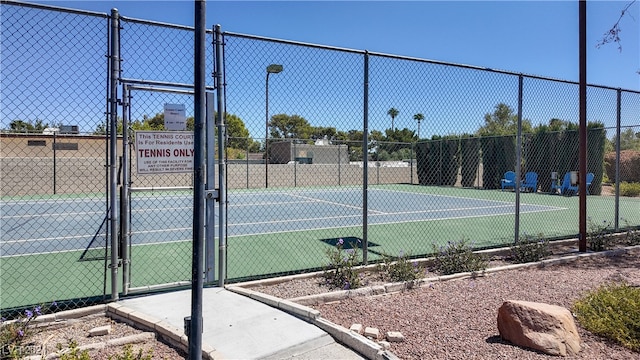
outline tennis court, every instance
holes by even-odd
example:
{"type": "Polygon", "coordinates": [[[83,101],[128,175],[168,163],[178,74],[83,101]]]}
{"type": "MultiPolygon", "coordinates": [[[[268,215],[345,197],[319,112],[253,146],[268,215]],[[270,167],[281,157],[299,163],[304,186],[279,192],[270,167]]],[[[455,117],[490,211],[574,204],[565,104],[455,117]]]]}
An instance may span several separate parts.
{"type": "MultiPolygon", "coordinates": [[[[360,226],[363,220],[363,195],[361,189],[354,188],[338,189],[294,189],[283,191],[238,192],[229,197],[227,234],[231,237],[236,236],[360,226]]],[[[42,200],[26,208],[20,201],[3,202],[0,229],[3,235],[0,250],[2,257],[87,249],[90,243],[97,247],[104,242],[105,213],[95,210],[97,202],[105,202],[100,199],[69,199],[60,201],[42,200]]],[[[439,195],[401,190],[378,188],[369,190],[367,215],[369,225],[391,224],[514,214],[516,205],[511,201],[479,199],[448,195],[439,195]]],[[[178,195],[156,196],[133,196],[132,201],[132,245],[182,241],[191,241],[191,216],[193,199],[190,193],[178,195]],[[180,212],[184,216],[174,216],[180,212]]],[[[531,204],[521,204],[520,213],[528,213],[564,210],[560,207],[531,204]]]]}

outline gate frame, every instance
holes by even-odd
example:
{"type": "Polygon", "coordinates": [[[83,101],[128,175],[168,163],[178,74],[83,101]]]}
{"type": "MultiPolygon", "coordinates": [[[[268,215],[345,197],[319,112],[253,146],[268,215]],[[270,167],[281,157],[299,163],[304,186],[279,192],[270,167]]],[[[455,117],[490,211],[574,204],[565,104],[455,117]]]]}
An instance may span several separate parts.
{"type": "MultiPolygon", "coordinates": [[[[130,194],[134,192],[157,191],[194,190],[194,186],[170,187],[132,187],[130,176],[130,154],[129,130],[128,123],[130,116],[132,101],[131,91],[142,91],[189,95],[194,96],[193,85],[134,79],[121,78],[123,99],[122,103],[123,115],[123,143],[122,182],[120,202],[120,228],[122,253],[123,277],[122,292],[124,296],[158,290],[162,290],[188,286],[192,281],[179,281],[171,283],[151,285],[133,288],[130,286],[131,242],[131,228],[130,223],[131,205],[130,194]]],[[[205,192],[206,209],[205,220],[205,264],[204,279],[206,284],[213,284],[216,278],[215,271],[215,202],[219,201],[220,191],[215,188],[215,156],[207,156],[205,192]]],[[[206,131],[206,154],[215,154],[216,139],[213,124],[214,105],[212,92],[207,92],[206,131]]],[[[219,130],[218,137],[218,143],[224,139],[219,130]]],[[[221,227],[219,239],[226,233],[221,227]]],[[[224,277],[219,275],[219,281],[224,285],[224,277]]],[[[224,185],[223,178],[224,174],[220,174],[220,183],[224,185]]],[[[223,218],[223,211],[219,210],[219,218],[223,218]]],[[[223,209],[224,202],[220,202],[220,208],[223,209]]],[[[209,86],[206,90],[213,90],[209,86]]],[[[226,215],[224,220],[226,225],[226,215]]]]}

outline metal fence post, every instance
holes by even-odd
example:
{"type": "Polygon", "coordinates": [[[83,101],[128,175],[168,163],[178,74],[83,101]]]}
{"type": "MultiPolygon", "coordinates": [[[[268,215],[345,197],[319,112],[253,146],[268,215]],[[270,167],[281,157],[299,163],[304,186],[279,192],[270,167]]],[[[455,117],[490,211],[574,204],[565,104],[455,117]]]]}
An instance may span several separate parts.
{"type": "Polygon", "coordinates": [[[56,131],[54,131],[52,137],[53,135],[53,142],[52,147],[53,145],[53,192],[54,196],[57,192],[56,190],[57,170],[57,152],[56,131]]]}
{"type": "Polygon", "coordinates": [[[223,44],[220,25],[215,25],[215,44],[216,62],[217,120],[218,134],[217,139],[218,143],[219,183],[219,269],[218,276],[219,274],[218,285],[223,287],[226,279],[226,203],[226,175],[225,171],[226,167],[224,158],[226,133],[224,121],[224,114],[226,113],[225,102],[225,97],[223,79],[224,70],[223,53],[224,49],[223,44]]]}
{"type": "Polygon", "coordinates": [[[214,117],[215,101],[214,94],[207,91],[206,98],[206,149],[205,153],[206,161],[206,188],[207,194],[206,198],[205,249],[205,283],[211,283],[215,281],[215,202],[218,200],[213,196],[216,188],[215,167],[215,115],[214,117]]]}
{"type": "Polygon", "coordinates": [[[516,149],[516,162],[515,166],[516,178],[516,185],[515,190],[516,198],[515,209],[514,244],[518,242],[520,232],[519,228],[520,224],[520,191],[521,175],[522,139],[522,115],[523,93],[523,76],[521,73],[518,78],[518,103],[517,126],[516,149]]]}
{"type": "Polygon", "coordinates": [[[119,79],[120,65],[120,51],[119,36],[120,26],[118,9],[114,8],[110,11],[112,20],[111,27],[110,59],[111,63],[110,86],[110,121],[109,125],[110,145],[110,162],[109,166],[110,170],[110,185],[109,189],[110,197],[110,219],[111,241],[111,261],[110,265],[111,271],[111,301],[117,301],[119,297],[118,290],[118,269],[119,265],[118,252],[118,228],[117,195],[117,119],[118,94],[117,85],[119,79]]]}
{"type": "Polygon", "coordinates": [[[204,129],[206,113],[206,98],[205,65],[206,61],[205,46],[206,34],[205,21],[206,17],[204,0],[195,0],[194,19],[195,26],[194,37],[194,124],[194,169],[193,218],[193,227],[191,289],[191,320],[190,335],[188,339],[188,354],[190,360],[202,360],[202,332],[203,326],[202,303],[204,274],[203,267],[205,208],[204,174],[205,170],[205,133],[204,129]]]}
{"type": "Polygon", "coordinates": [[[619,229],[619,211],[620,189],[620,169],[621,141],[620,137],[621,133],[621,89],[617,89],[616,129],[616,142],[615,147],[616,151],[615,168],[615,210],[614,229],[617,230],[619,229]]]}
{"type": "Polygon", "coordinates": [[[363,206],[362,204],[363,212],[363,235],[362,244],[363,262],[366,266],[368,262],[368,130],[368,109],[369,77],[369,55],[368,51],[365,51],[364,58],[364,75],[363,88],[364,92],[363,97],[363,172],[363,206]]]}
{"type": "Polygon", "coordinates": [[[123,84],[122,91],[122,107],[123,111],[122,118],[122,176],[120,218],[121,223],[120,230],[121,240],[121,250],[123,269],[123,295],[127,295],[130,284],[129,274],[130,268],[129,239],[129,194],[130,179],[129,166],[129,104],[128,91],[127,86],[123,84]]]}

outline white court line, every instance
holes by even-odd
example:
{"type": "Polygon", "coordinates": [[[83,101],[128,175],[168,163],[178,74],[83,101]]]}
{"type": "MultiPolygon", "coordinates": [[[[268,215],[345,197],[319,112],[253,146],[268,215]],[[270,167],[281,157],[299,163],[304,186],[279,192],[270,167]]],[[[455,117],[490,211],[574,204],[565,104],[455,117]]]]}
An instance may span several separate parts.
{"type": "MultiPolygon", "coordinates": [[[[437,197],[452,198],[456,199],[469,200],[506,204],[510,204],[515,205],[515,200],[512,202],[508,201],[487,199],[471,198],[461,196],[443,195],[439,194],[423,193],[397,190],[385,189],[370,189],[377,192],[382,192],[397,193],[413,195],[423,195],[437,197]]],[[[541,206],[551,208],[555,208],[561,210],[568,209],[566,208],[558,207],[546,205],[542,205],[526,203],[521,202],[520,205],[541,206]]]]}
{"type": "MultiPolygon", "coordinates": [[[[2,244],[9,244],[24,243],[33,242],[48,241],[59,240],[74,239],[90,237],[92,238],[96,235],[94,234],[90,234],[88,235],[78,235],[72,236],[58,237],[40,238],[30,239],[8,240],[4,241],[6,240],[1,241],[2,244]]],[[[103,234],[98,234],[101,235],[103,234]]]]}
{"type": "Polygon", "coordinates": [[[193,209],[193,207],[191,206],[187,206],[185,207],[181,207],[161,208],[156,208],[138,209],[134,209],[131,211],[132,213],[145,212],[157,212],[159,211],[164,212],[168,210],[178,210],[193,209]]]}
{"type": "MultiPolygon", "coordinates": [[[[507,213],[503,214],[478,215],[466,216],[460,216],[439,218],[415,220],[415,219],[400,221],[394,221],[371,224],[368,226],[376,226],[394,224],[424,222],[430,222],[444,220],[453,220],[471,218],[487,217],[510,216],[515,215],[511,213],[507,213]]],[[[267,232],[250,234],[230,235],[229,238],[236,238],[252,236],[258,236],[266,234],[294,233],[301,232],[322,230],[339,229],[347,227],[354,227],[361,228],[361,224],[353,224],[355,225],[350,225],[327,227],[310,228],[293,230],[287,230],[267,232]]],[[[523,213],[534,213],[552,211],[556,211],[556,209],[541,209],[543,210],[527,211],[523,213]]],[[[272,224],[277,222],[268,222],[272,224]]]]}
{"type": "MultiPolygon", "coordinates": [[[[349,208],[360,210],[363,210],[363,208],[359,206],[350,205],[331,201],[326,200],[318,199],[311,197],[293,194],[290,194],[290,196],[303,198],[304,199],[308,199],[315,202],[326,203],[332,205],[349,208]]],[[[368,209],[367,211],[371,211],[372,212],[381,214],[385,214],[386,213],[380,211],[368,209]]]]}
{"type": "Polygon", "coordinates": [[[4,201],[0,200],[0,205],[4,206],[5,205],[22,205],[32,203],[43,204],[41,203],[48,204],[75,203],[80,202],[100,202],[103,206],[106,202],[104,197],[100,198],[88,198],[66,199],[48,199],[44,200],[38,199],[14,200],[4,201]]]}
{"type": "Polygon", "coordinates": [[[93,211],[91,212],[83,212],[61,213],[56,213],[34,214],[17,215],[5,216],[0,216],[0,219],[27,218],[33,218],[46,217],[57,216],[78,215],[82,215],[89,214],[87,215],[100,214],[105,214],[105,211],[93,211]]]}
{"type": "MultiPolygon", "coordinates": [[[[10,255],[0,256],[0,259],[4,258],[25,257],[35,255],[43,255],[56,254],[74,252],[80,252],[85,250],[84,248],[82,249],[75,249],[63,250],[47,252],[41,252],[24,254],[10,255]]],[[[194,239],[185,239],[183,240],[176,240],[157,242],[152,243],[136,244],[132,244],[132,247],[144,246],[151,245],[168,244],[184,242],[190,242],[194,239]]],[[[102,249],[103,251],[104,247],[99,247],[95,249],[102,249]]]]}

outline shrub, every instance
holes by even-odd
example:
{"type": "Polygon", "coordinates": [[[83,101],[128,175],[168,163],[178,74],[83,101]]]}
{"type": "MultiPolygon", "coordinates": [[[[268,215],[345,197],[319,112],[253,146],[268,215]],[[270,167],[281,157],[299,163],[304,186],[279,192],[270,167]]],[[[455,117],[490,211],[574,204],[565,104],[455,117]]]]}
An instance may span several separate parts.
{"type": "Polygon", "coordinates": [[[360,287],[360,278],[355,268],[360,263],[358,251],[358,244],[360,240],[355,243],[350,243],[350,249],[344,249],[345,243],[343,239],[339,239],[335,247],[327,250],[327,255],[329,259],[329,264],[323,273],[327,285],[333,289],[337,288],[346,290],[360,287]]]}
{"type": "MultiPolygon", "coordinates": [[[[31,324],[37,317],[43,314],[48,310],[48,306],[37,306],[32,309],[28,309],[21,312],[15,320],[11,321],[7,321],[3,318],[0,319],[0,348],[2,359],[20,359],[27,355],[34,355],[29,352],[39,350],[34,348],[30,347],[30,337],[38,331],[31,324]]],[[[54,302],[50,305],[54,308],[58,304],[54,302]]]]}
{"type": "Polygon", "coordinates": [[[485,256],[473,252],[468,240],[462,239],[462,240],[453,242],[449,241],[447,245],[438,249],[434,245],[435,257],[435,262],[434,266],[435,270],[444,275],[452,274],[462,272],[471,272],[480,271],[486,269],[488,262],[487,258],[485,256]]]}
{"type": "Polygon", "coordinates": [[[410,256],[409,254],[405,254],[401,251],[398,257],[394,257],[387,255],[383,255],[383,263],[378,265],[378,269],[382,274],[383,279],[392,281],[393,282],[412,282],[423,277],[424,273],[422,269],[417,262],[409,260],[410,256]]]}
{"type": "Polygon", "coordinates": [[[78,347],[77,341],[70,339],[68,343],[67,348],[64,348],[62,344],[57,344],[57,347],[60,360],[91,360],[88,350],[83,350],[81,351],[78,347]]]}
{"type": "Polygon", "coordinates": [[[151,360],[153,355],[153,350],[151,349],[148,350],[146,355],[143,354],[143,350],[141,349],[136,353],[133,352],[133,347],[131,344],[127,344],[124,348],[122,354],[116,354],[114,358],[114,356],[109,356],[108,360],[151,360]]]}
{"type": "Polygon", "coordinates": [[[600,224],[593,222],[591,218],[588,218],[588,223],[587,244],[590,250],[595,251],[602,251],[607,250],[610,246],[612,239],[609,235],[611,232],[610,225],[612,223],[605,220],[600,224]]]}
{"type": "Polygon", "coordinates": [[[635,197],[639,195],[640,195],[640,183],[636,182],[631,183],[627,182],[621,182],[619,186],[621,196],[631,197],[635,197]]]}
{"type": "Polygon", "coordinates": [[[640,288],[635,288],[625,284],[609,284],[601,287],[593,292],[589,293],[574,304],[573,310],[580,324],[588,331],[616,342],[636,352],[640,352],[640,288]]]}
{"type": "Polygon", "coordinates": [[[549,245],[549,241],[544,238],[543,234],[539,234],[537,238],[529,235],[525,234],[523,238],[518,239],[517,243],[511,248],[514,260],[518,263],[536,262],[542,260],[550,254],[549,245]]]}
{"type": "Polygon", "coordinates": [[[606,154],[604,159],[605,171],[608,177],[612,181],[618,181],[622,182],[626,181],[631,182],[640,182],[640,151],[636,150],[622,150],[620,153],[620,179],[616,179],[615,164],[616,154],[613,152],[606,154]]]}

